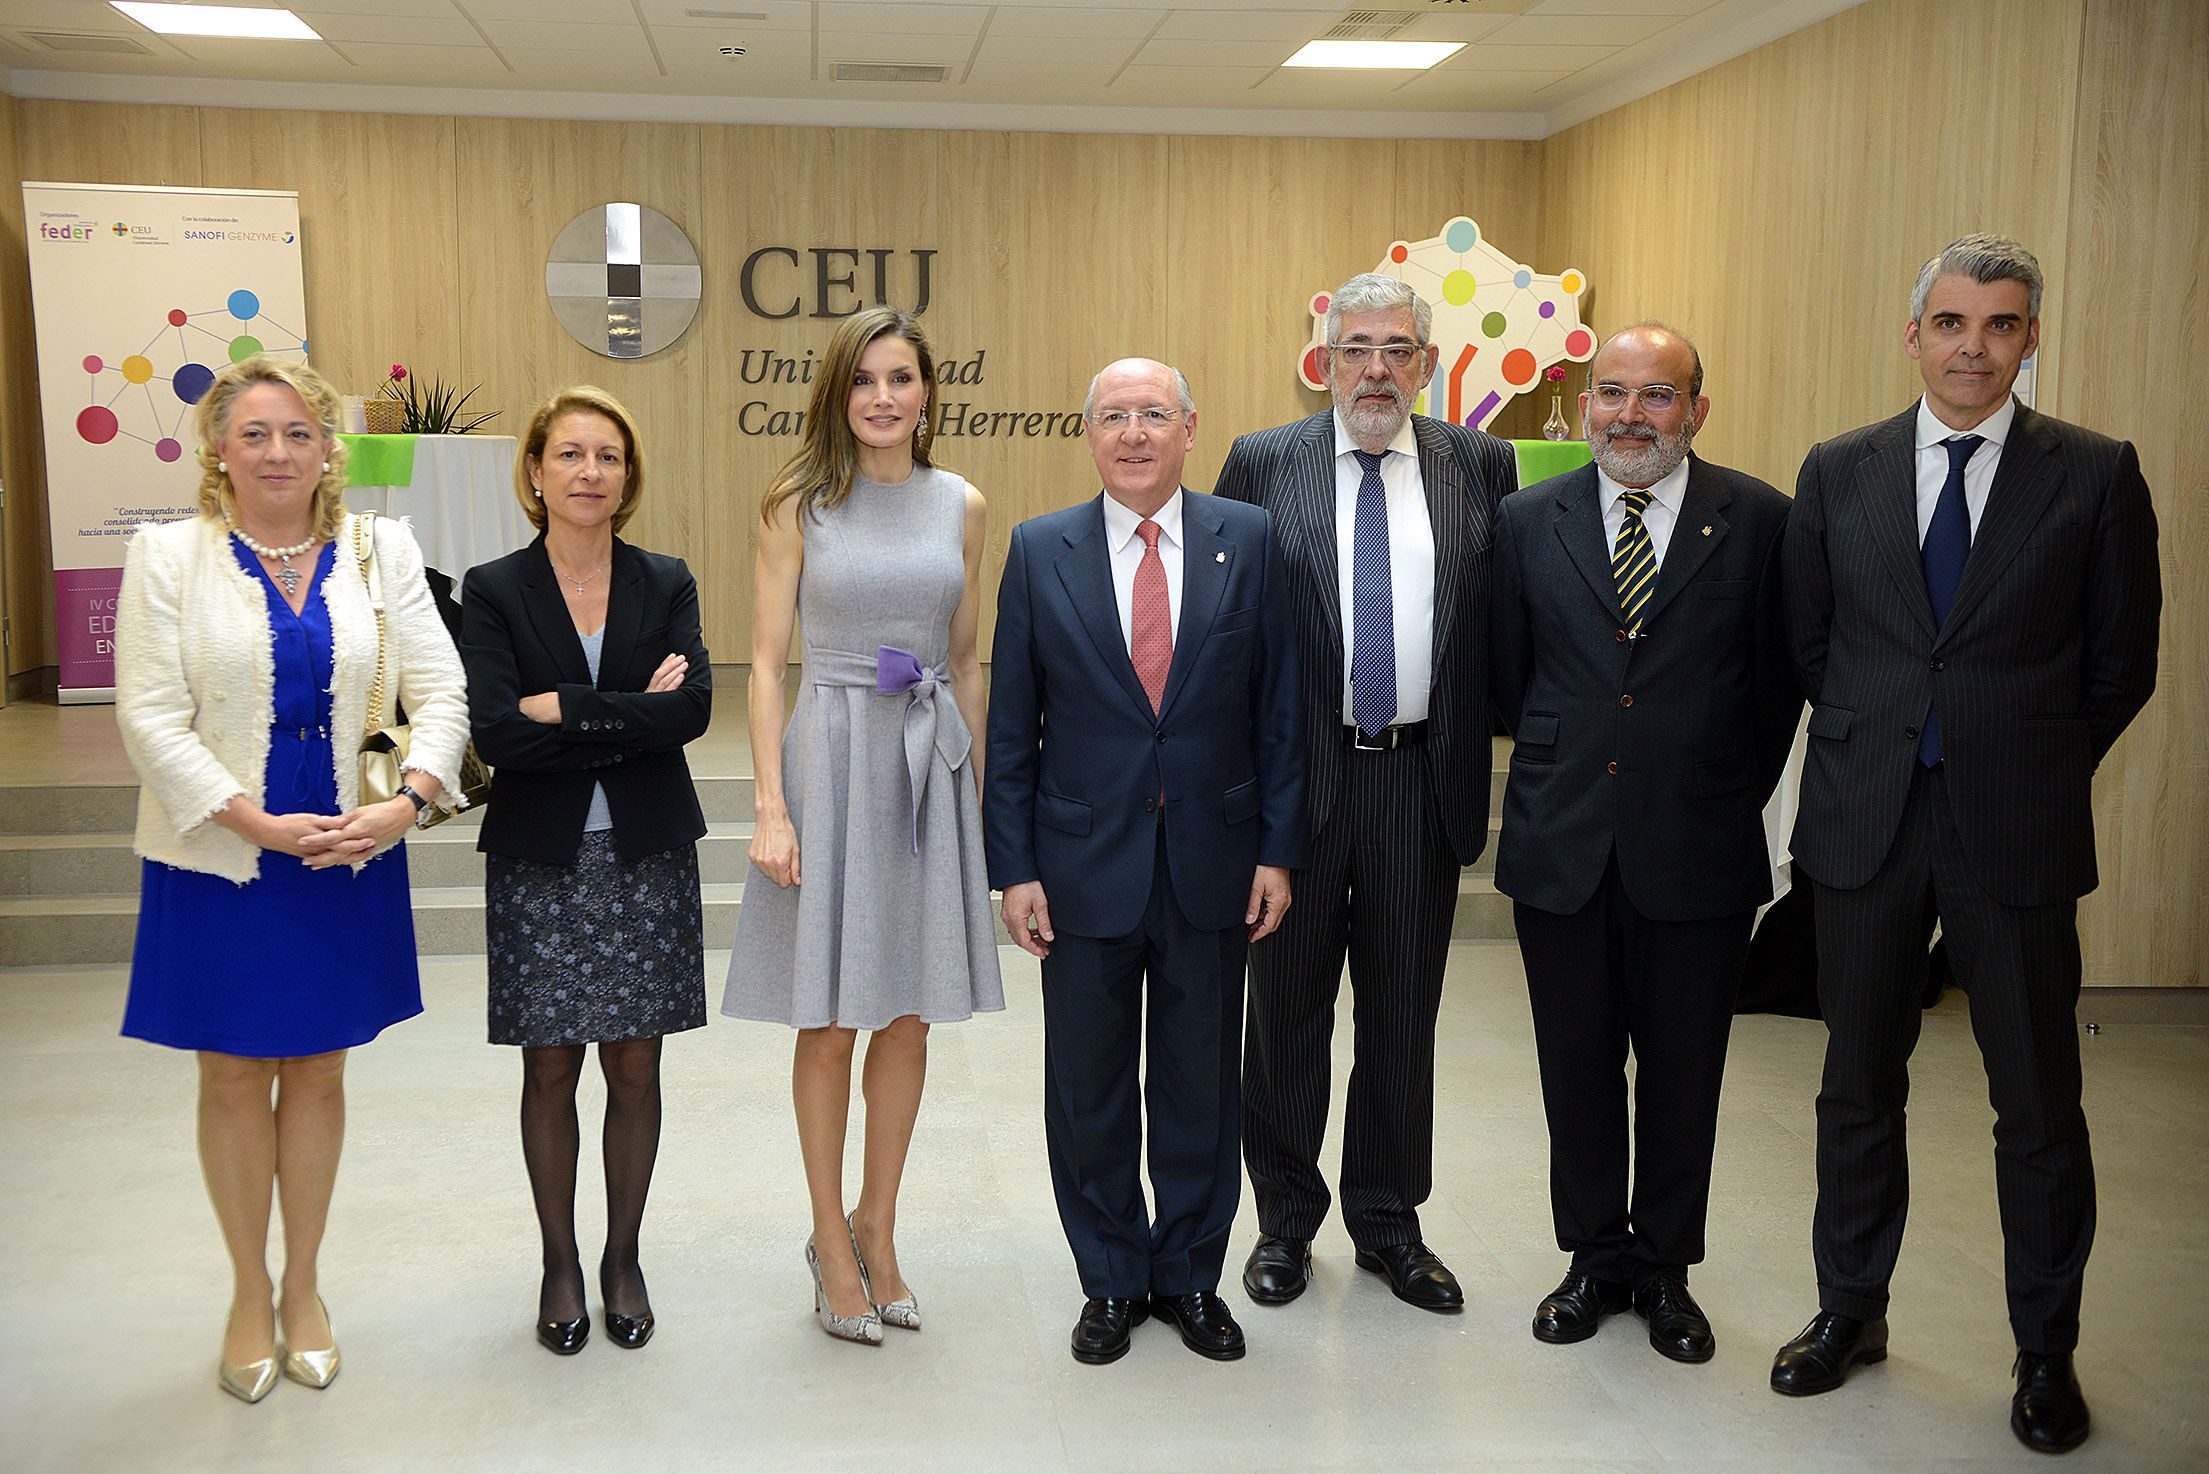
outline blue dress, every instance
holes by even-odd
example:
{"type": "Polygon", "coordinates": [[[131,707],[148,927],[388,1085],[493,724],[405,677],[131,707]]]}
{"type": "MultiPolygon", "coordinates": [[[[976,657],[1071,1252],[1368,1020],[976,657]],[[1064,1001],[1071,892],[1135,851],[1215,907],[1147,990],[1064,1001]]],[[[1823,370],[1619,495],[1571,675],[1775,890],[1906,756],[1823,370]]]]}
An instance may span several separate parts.
{"type": "MultiPolygon", "coordinates": [[[[347,865],[315,870],[280,852],[261,853],[258,878],[244,885],[207,873],[144,861],[138,927],[122,1034],[178,1048],[264,1058],[298,1057],[354,1047],[422,1010],[404,844],[393,847],[357,872],[347,865]]],[[[322,548],[303,610],[295,615],[251,552],[232,539],[239,565],[264,588],[274,652],[274,717],[266,776],[267,811],[337,814],[331,735],[332,635],[322,584],[334,562],[334,544],[322,548]]]]}

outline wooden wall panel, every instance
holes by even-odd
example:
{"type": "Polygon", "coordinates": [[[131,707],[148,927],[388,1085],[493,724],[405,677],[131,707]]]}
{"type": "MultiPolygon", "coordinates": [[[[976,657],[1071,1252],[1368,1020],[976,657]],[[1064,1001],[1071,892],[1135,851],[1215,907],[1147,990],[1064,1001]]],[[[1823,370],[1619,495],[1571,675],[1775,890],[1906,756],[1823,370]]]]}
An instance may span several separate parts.
{"type": "Polygon", "coordinates": [[[10,182],[20,177],[20,104],[11,96],[0,92],[0,480],[7,492],[0,541],[6,564],[0,568],[0,609],[6,612],[10,634],[5,660],[0,662],[0,705],[5,705],[7,676],[53,663],[49,613],[51,575],[30,304],[25,227],[21,192],[10,182]]]}
{"type": "Polygon", "coordinates": [[[457,231],[453,121],[447,118],[206,109],[199,121],[204,176],[224,188],[297,189],[300,199],[310,357],[344,392],[369,393],[395,361],[452,378],[458,366],[460,337],[453,308],[462,264],[457,231]]]}
{"type": "Polygon", "coordinates": [[[1593,286],[1583,314],[1603,333],[1644,317],[1664,318],[1699,343],[1713,407],[1697,449],[1791,491],[1803,453],[1819,439],[1901,410],[1923,387],[1900,341],[1916,269],[1946,242],[1971,230],[1999,230],[2028,242],[2053,282],[2064,280],[2070,210],[2070,123],[2078,60],[2079,0],[1875,0],[1543,141],[1542,256],[1586,268],[1593,286]]]}
{"type": "Polygon", "coordinates": [[[2158,511],[2165,604],[2158,691],[2096,776],[2095,798],[2101,889],[2082,904],[2081,931],[2090,981],[2199,987],[2209,981],[2209,925],[2202,900],[2209,887],[2209,642],[2209,478],[2194,448],[2209,440],[2209,408],[2172,340],[2209,320],[2209,234],[2201,226],[2209,180],[2209,9],[2194,0],[2087,0],[2079,91],[2072,214],[2065,279],[2052,282],[2045,329],[2050,361],[2064,366],[2054,412],[2135,442],[2158,511]]]}

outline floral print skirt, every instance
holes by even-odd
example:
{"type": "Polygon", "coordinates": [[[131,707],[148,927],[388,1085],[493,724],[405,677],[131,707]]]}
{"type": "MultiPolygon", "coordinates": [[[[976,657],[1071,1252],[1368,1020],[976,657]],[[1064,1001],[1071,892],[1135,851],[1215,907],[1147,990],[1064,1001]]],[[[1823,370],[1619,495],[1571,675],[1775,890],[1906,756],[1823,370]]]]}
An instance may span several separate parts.
{"type": "Polygon", "coordinates": [[[622,860],[610,831],[587,832],[572,866],[547,865],[494,854],[486,856],[489,1040],[502,1045],[549,1046],[646,1038],[698,1028],[706,1024],[700,878],[695,846],[687,845],[632,861],[622,860]]]}

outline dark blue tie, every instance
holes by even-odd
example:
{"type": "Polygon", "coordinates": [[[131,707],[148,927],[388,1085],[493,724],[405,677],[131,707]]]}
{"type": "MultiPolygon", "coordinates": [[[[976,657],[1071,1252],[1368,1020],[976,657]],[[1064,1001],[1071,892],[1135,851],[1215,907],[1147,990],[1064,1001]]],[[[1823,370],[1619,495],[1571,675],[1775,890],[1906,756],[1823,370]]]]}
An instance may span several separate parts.
{"type": "MultiPolygon", "coordinates": [[[[1982,436],[1963,435],[1943,442],[1950,463],[1921,548],[1922,567],[1937,628],[1945,625],[1970,550],[1971,528],[1965,493],[1965,470],[1974,452],[1984,442],[1982,436]]],[[[1930,705],[1921,727],[1918,758],[1929,768],[1942,761],[1943,751],[1936,704],[1930,705]]]]}
{"type": "Polygon", "coordinates": [[[1393,723],[1398,709],[1394,643],[1394,616],[1385,489],[1380,470],[1384,454],[1355,450],[1354,454],[1363,471],[1356,503],[1353,544],[1352,716],[1358,727],[1370,737],[1393,723]]]}

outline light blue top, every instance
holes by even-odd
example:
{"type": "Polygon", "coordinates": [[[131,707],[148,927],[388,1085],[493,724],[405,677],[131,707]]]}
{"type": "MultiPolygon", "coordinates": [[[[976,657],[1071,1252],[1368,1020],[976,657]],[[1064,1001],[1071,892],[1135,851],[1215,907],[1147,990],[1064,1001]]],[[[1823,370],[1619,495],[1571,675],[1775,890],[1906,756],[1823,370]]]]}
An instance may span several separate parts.
{"type": "MultiPolygon", "coordinates": [[[[592,797],[584,828],[586,833],[611,830],[613,824],[603,784],[594,783],[592,797]]],[[[604,626],[599,631],[589,634],[577,632],[593,683],[598,679],[604,636],[604,626]]]]}

